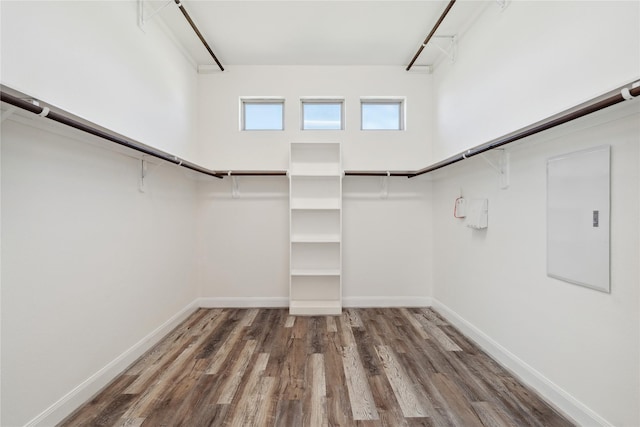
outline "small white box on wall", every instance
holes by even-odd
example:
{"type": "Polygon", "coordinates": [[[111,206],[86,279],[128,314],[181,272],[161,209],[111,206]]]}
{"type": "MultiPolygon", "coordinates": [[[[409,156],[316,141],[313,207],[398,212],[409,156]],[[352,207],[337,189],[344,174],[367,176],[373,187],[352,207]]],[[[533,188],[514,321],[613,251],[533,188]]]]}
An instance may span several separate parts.
{"type": "Polygon", "coordinates": [[[487,228],[488,224],[488,199],[472,199],[467,202],[466,211],[466,217],[465,224],[469,227],[475,229],[483,229],[487,228]]]}

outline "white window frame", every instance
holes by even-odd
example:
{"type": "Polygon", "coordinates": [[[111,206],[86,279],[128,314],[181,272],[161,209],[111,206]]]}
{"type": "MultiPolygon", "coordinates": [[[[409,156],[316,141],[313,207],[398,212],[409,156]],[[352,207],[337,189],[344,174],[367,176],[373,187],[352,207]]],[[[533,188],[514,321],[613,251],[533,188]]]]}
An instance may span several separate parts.
{"type": "Polygon", "coordinates": [[[360,97],[360,130],[365,131],[402,131],[406,130],[406,97],[401,97],[395,96],[391,97],[387,96],[375,96],[367,97],[360,97]],[[366,104],[388,104],[386,105],[396,104],[400,104],[399,113],[400,114],[399,121],[399,129],[364,129],[364,123],[363,106],[366,104]]]}
{"type": "Polygon", "coordinates": [[[343,131],[345,128],[345,101],[344,97],[300,97],[300,129],[304,131],[343,131]],[[304,112],[304,108],[305,104],[340,104],[340,129],[305,129],[304,125],[305,121],[304,112]]]}
{"type": "Polygon", "coordinates": [[[256,131],[284,131],[285,127],[285,97],[241,97],[239,104],[239,127],[240,131],[245,131],[249,132],[256,131]],[[263,104],[282,105],[282,121],[280,129],[246,129],[245,112],[245,104],[263,104]]]}

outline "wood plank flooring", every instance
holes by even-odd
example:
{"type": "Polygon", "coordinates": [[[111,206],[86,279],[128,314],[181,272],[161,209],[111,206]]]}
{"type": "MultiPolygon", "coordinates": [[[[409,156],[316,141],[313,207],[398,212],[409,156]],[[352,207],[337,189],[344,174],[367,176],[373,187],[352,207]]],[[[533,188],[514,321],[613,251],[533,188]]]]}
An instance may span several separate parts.
{"type": "Polygon", "coordinates": [[[340,317],[291,317],[286,309],[199,309],[101,392],[64,421],[62,426],[350,426],[541,426],[572,426],[571,422],[561,416],[529,389],[522,385],[434,311],[427,308],[386,308],[382,309],[345,309],[340,317]]]}

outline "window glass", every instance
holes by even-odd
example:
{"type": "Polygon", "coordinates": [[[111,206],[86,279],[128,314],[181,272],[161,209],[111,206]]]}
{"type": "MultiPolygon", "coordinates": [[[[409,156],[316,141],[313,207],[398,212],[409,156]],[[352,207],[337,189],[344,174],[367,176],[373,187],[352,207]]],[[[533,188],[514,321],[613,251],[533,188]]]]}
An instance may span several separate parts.
{"type": "Polygon", "coordinates": [[[361,128],[364,130],[403,130],[403,105],[402,101],[361,101],[361,128]]]}
{"type": "Polygon", "coordinates": [[[339,100],[323,101],[302,101],[302,130],[340,130],[344,128],[343,123],[343,102],[339,100]]]}
{"type": "Polygon", "coordinates": [[[243,100],[242,105],[242,130],[284,130],[284,101],[280,100],[263,100],[259,101],[247,100],[243,100]]]}

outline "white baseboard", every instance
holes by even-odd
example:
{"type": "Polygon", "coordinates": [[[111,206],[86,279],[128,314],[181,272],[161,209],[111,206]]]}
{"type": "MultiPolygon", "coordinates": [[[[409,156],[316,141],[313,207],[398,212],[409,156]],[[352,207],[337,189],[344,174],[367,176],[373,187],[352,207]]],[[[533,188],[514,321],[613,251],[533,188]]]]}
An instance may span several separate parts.
{"type": "Polygon", "coordinates": [[[487,353],[520,380],[535,390],[553,406],[565,415],[575,421],[578,425],[587,426],[611,426],[612,424],[607,421],[543,375],[490,337],[444,304],[434,298],[432,307],[466,336],[472,340],[487,353]]]}
{"type": "MultiPolygon", "coordinates": [[[[254,308],[258,307],[267,308],[285,308],[289,306],[289,301],[288,297],[203,297],[198,299],[199,307],[206,308],[254,308]]],[[[348,308],[365,307],[427,307],[431,305],[431,298],[427,297],[345,297],[343,300],[343,306],[348,308]]]]}
{"type": "Polygon", "coordinates": [[[199,308],[198,300],[195,300],[119,356],[97,372],[88,378],[40,414],[26,424],[25,426],[49,426],[56,425],[106,386],[141,356],[149,350],[191,314],[199,308]]]}
{"type": "Polygon", "coordinates": [[[412,297],[343,297],[343,307],[352,308],[379,307],[428,307],[432,305],[432,299],[429,297],[421,297],[416,296],[412,297]]]}
{"type": "Polygon", "coordinates": [[[204,308],[284,308],[289,306],[289,297],[202,297],[197,299],[199,307],[204,308]]]}

